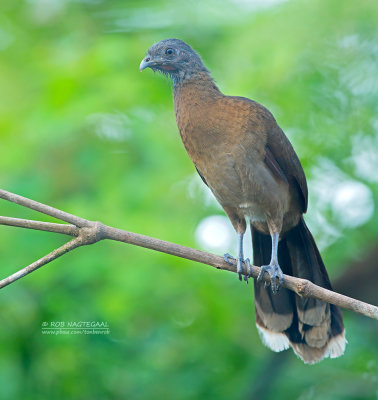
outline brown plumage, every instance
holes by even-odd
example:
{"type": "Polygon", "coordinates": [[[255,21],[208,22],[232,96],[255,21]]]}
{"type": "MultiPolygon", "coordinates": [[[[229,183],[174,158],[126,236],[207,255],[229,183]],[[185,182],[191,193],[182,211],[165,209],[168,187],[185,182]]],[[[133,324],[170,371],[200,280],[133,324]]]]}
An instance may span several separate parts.
{"type": "Polygon", "coordinates": [[[238,272],[241,280],[241,267],[244,260],[242,242],[246,227],[246,218],[250,220],[252,234],[254,263],[262,266],[262,272],[255,285],[255,306],[257,327],[264,343],[274,351],[281,351],[291,346],[296,353],[305,363],[314,363],[327,356],[336,357],[343,354],[346,343],[341,313],[338,308],[315,299],[303,299],[286,289],[277,290],[283,278],[281,266],[284,273],[311,280],[318,285],[331,289],[329,279],[317,247],[302,217],[307,209],[307,183],[301,164],[293,148],[269,111],[258,103],[243,97],[226,96],[220,92],[198,54],[188,45],[177,39],[168,39],[153,45],[141,65],[141,70],[148,67],[168,75],[174,83],[174,100],[176,120],[184,146],[202,179],[207,184],[230,219],[239,237],[239,247],[237,259],[238,272]],[[261,279],[266,271],[271,277],[272,292],[262,284],[261,279]]]}

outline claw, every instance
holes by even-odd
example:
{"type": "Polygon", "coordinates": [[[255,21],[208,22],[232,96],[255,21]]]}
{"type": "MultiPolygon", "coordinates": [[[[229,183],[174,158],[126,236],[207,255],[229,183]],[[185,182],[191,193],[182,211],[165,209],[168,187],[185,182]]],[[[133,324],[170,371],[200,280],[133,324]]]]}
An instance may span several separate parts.
{"type": "Polygon", "coordinates": [[[233,262],[229,260],[232,259],[234,260],[234,257],[228,253],[227,253],[223,255],[225,262],[229,264],[229,265],[233,265],[233,262]]]}
{"type": "Polygon", "coordinates": [[[238,257],[237,262],[237,270],[238,276],[240,281],[242,281],[243,277],[242,276],[242,267],[243,259],[238,257]]]}
{"type": "Polygon", "coordinates": [[[242,258],[238,258],[236,259],[228,253],[227,253],[223,255],[225,262],[229,264],[230,265],[234,265],[234,260],[236,260],[237,264],[237,271],[239,279],[241,282],[243,280],[243,276],[242,272],[243,268],[243,262],[247,264],[248,270],[248,274],[244,275],[244,279],[248,284],[248,277],[251,276],[251,269],[250,262],[248,258],[244,260],[242,258]]]}
{"type": "Polygon", "coordinates": [[[239,281],[242,281],[243,279],[243,262],[246,262],[240,257],[237,258],[236,269],[237,274],[238,272],[239,277],[239,281]]]}
{"type": "Polygon", "coordinates": [[[244,279],[247,284],[248,284],[248,279],[251,275],[251,268],[250,261],[247,257],[244,261],[245,265],[246,263],[247,269],[248,271],[246,275],[244,275],[244,279]]]}
{"type": "Polygon", "coordinates": [[[266,265],[261,267],[260,273],[257,279],[258,282],[261,282],[266,271],[268,273],[270,277],[270,281],[266,281],[264,284],[264,288],[268,288],[270,284],[272,289],[273,294],[277,293],[284,280],[283,274],[281,269],[278,264],[279,263],[272,263],[268,265],[266,265]],[[277,281],[278,278],[278,283],[277,281]]]}

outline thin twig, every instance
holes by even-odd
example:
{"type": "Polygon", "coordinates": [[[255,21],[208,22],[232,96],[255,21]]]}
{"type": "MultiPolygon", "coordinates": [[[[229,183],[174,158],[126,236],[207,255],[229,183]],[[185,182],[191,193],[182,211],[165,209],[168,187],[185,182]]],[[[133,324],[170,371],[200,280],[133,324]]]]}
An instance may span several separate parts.
{"type": "Polygon", "coordinates": [[[82,245],[80,236],[66,243],[62,246],[43,257],[35,262],[0,281],[0,289],[12,283],[48,263],[79,246],[82,245]]]}
{"type": "MultiPolygon", "coordinates": [[[[12,275],[0,281],[0,288],[9,284],[79,246],[91,244],[104,239],[114,240],[162,252],[212,266],[218,269],[225,270],[236,273],[236,263],[233,259],[231,264],[226,263],[223,257],[158,239],[104,225],[100,223],[86,220],[34,201],[0,189],[0,197],[36,210],[40,212],[60,218],[65,221],[74,223],[76,226],[18,219],[19,218],[0,217],[0,224],[61,233],[77,237],[34,263],[12,275]],[[61,214],[64,218],[57,216],[61,214]]],[[[303,297],[314,298],[354,311],[378,320],[378,307],[337,293],[318,286],[307,280],[294,277],[285,274],[282,286],[293,291],[303,297]]],[[[243,275],[250,277],[257,278],[260,272],[260,267],[243,264],[243,275]]],[[[270,282],[269,275],[265,273],[264,281],[270,282]]]]}
{"type": "Polygon", "coordinates": [[[56,218],[69,223],[76,225],[77,227],[81,227],[88,226],[89,223],[90,222],[84,219],[52,207],[35,201],[13,193],[0,189],[0,198],[2,198],[9,201],[26,207],[37,211],[44,214],[49,215],[56,218]]]}
{"type": "Polygon", "coordinates": [[[74,225],[51,223],[39,221],[23,219],[10,217],[0,216],[0,224],[5,225],[30,229],[46,231],[65,234],[72,236],[78,236],[79,232],[79,228],[74,225]]]}

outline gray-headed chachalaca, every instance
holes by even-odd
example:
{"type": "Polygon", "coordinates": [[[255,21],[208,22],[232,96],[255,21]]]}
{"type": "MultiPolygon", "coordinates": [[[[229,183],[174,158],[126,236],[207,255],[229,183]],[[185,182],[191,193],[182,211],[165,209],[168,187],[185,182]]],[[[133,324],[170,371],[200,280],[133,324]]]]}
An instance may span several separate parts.
{"type": "Polygon", "coordinates": [[[316,299],[302,298],[284,288],[277,290],[283,278],[283,273],[310,280],[320,286],[331,289],[329,278],[314,240],[302,217],[307,208],[307,183],[301,164],[292,146],[270,112],[260,104],[246,98],[224,95],[218,88],[199,56],[189,45],[178,39],[166,39],[153,45],[141,63],[140,70],[147,68],[161,72],[172,79],[174,86],[174,102],[177,124],[186,150],[202,179],[212,192],[230,219],[239,237],[237,267],[240,279],[243,260],[243,236],[246,230],[246,217],[250,222],[252,234],[254,264],[262,266],[261,273],[255,284],[255,303],[257,327],[263,342],[274,351],[281,351],[290,347],[305,363],[315,363],[328,356],[334,358],[343,354],[346,342],[341,312],[337,307],[316,299]],[[266,271],[270,275],[272,291],[265,288],[260,279],[266,271]]]}

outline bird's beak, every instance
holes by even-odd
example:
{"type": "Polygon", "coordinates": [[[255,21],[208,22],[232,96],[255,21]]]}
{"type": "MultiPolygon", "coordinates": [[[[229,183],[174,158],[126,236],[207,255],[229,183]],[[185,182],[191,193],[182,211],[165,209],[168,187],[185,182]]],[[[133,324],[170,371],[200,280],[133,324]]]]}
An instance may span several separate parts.
{"type": "Polygon", "coordinates": [[[151,65],[155,64],[155,63],[151,61],[151,58],[148,54],[142,61],[140,64],[140,71],[142,71],[147,68],[153,66],[151,65]]]}

